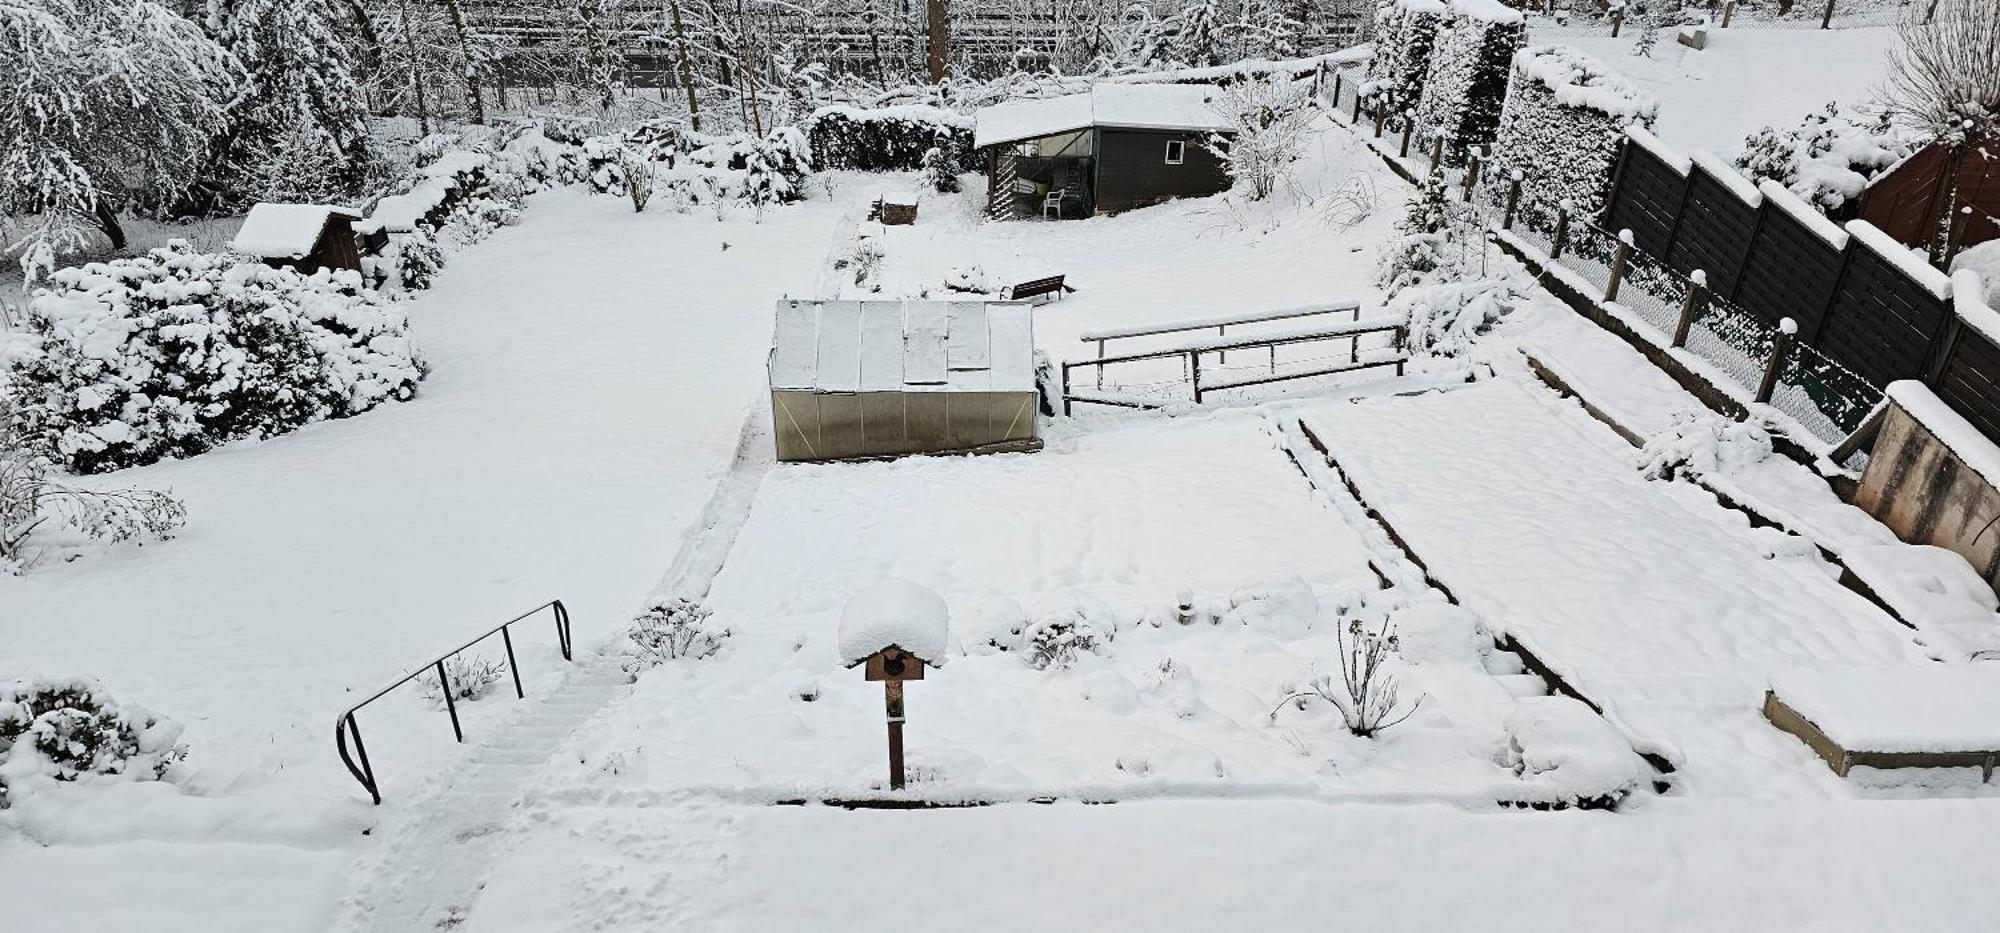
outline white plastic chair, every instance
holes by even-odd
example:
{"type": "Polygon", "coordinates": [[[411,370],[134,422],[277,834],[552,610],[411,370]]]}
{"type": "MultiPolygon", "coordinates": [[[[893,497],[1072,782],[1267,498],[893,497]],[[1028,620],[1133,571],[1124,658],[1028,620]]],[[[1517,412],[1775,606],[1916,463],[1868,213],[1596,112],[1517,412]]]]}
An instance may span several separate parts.
{"type": "Polygon", "coordinates": [[[1062,220],[1062,200],[1066,194],[1067,188],[1056,188],[1049,191],[1045,196],[1043,204],[1043,218],[1048,220],[1051,209],[1055,212],[1055,219],[1062,220]]]}

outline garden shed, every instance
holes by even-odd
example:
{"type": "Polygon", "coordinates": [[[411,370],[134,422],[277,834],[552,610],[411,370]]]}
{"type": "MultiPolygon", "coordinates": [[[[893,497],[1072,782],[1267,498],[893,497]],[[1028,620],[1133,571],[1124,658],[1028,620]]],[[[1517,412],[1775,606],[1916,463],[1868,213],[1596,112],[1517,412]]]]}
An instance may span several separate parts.
{"type": "Polygon", "coordinates": [[[353,225],[362,215],[345,207],[300,204],[258,203],[252,207],[231,244],[231,248],[262,260],[271,266],[292,268],[308,275],[323,268],[361,271],[360,254],[353,225]]]}
{"type": "Polygon", "coordinates": [[[974,144],[984,158],[988,176],[988,214],[997,219],[1032,217],[1071,219],[1147,206],[1177,197],[1206,196],[1224,191],[1232,184],[1224,162],[1207,145],[1216,135],[1227,137],[1233,126],[1217,88],[1205,85],[1106,84],[1083,93],[1045,99],[1009,101],[977,111],[974,144]]]}
{"type": "Polygon", "coordinates": [[[974,301],[785,301],[778,302],[768,366],[776,456],[780,461],[810,461],[899,456],[920,453],[1022,451],[1040,448],[1031,306],[1023,303],[974,301]]]}

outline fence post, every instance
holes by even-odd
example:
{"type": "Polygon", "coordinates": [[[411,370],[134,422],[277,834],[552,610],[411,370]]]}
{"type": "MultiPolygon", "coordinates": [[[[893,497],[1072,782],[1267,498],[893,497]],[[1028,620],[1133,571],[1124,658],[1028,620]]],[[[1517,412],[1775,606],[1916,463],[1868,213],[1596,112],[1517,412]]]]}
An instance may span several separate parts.
{"type": "Polygon", "coordinates": [[[1501,227],[1503,231],[1510,230],[1515,219],[1525,173],[1518,169],[1511,171],[1510,182],[1503,215],[1501,227]]]}
{"type": "Polygon", "coordinates": [[[1351,123],[1357,126],[1359,125],[1363,103],[1363,96],[1357,89],[1357,94],[1354,102],[1351,123]]]}
{"type": "Polygon", "coordinates": [[[1480,178],[1482,147],[1472,147],[1467,150],[1462,200],[1471,205],[1474,192],[1480,178]]]}
{"type": "Polygon", "coordinates": [[[1625,13],[1624,5],[1621,3],[1612,9],[1612,27],[1611,38],[1618,38],[1623,24],[1625,13]]]}
{"type": "Polygon", "coordinates": [[[1402,136],[1398,154],[1398,158],[1407,158],[1414,124],[1414,119],[1406,114],[1403,119],[1402,136]]]}
{"type": "Polygon", "coordinates": [[[1689,287],[1683,303],[1670,346],[1677,348],[1685,346],[1692,322],[1705,304],[1707,296],[1707,278],[1704,271],[1697,269],[1690,274],[1689,287]]]}
{"type": "Polygon", "coordinates": [[[1944,268],[1949,269],[1953,260],[1964,244],[1966,229],[1974,213],[1973,207],[1968,205],[1961,208],[1958,216],[1952,226],[1947,238],[1941,264],[1944,268]]]}
{"type": "Polygon", "coordinates": [[[1629,228],[1620,231],[1611,264],[1603,300],[1607,303],[1616,301],[1625,275],[1633,245],[1633,233],[1629,228]]]}
{"type": "Polygon", "coordinates": [[[1383,136],[1385,116],[1385,107],[1379,102],[1375,108],[1373,134],[1375,138],[1379,139],[1383,136]]]}
{"type": "Polygon", "coordinates": [[[1331,96],[1334,112],[1336,113],[1342,90],[1344,73],[1335,69],[1333,87],[1331,96]]]}
{"type": "Polygon", "coordinates": [[[1778,331],[1774,338],[1771,354],[1754,398],[1757,403],[1768,403],[1773,394],[1798,326],[1794,320],[1788,317],[1780,320],[1778,331]]]}
{"type": "Polygon", "coordinates": [[[1924,21],[1927,24],[1931,23],[1934,19],[1936,9],[1938,5],[1938,0],[1929,0],[1924,21]]]}
{"type": "Polygon", "coordinates": [[[1551,260],[1559,259],[1564,251],[1568,234],[1569,218],[1571,203],[1567,198],[1559,202],[1552,244],[1551,260]]]}
{"type": "Polygon", "coordinates": [[[1830,23],[1834,13],[1835,5],[1836,0],[1827,0],[1822,19],[1820,28],[1823,30],[1830,29],[1830,23]]]}
{"type": "Polygon", "coordinates": [[[1445,140],[1445,133],[1441,129],[1435,136],[1432,149],[1430,170],[1439,172],[1442,162],[1445,140]]]}
{"type": "Polygon", "coordinates": [[[1200,383],[1199,352],[1191,352],[1187,355],[1193,399],[1196,404],[1200,404],[1202,399],[1202,392],[1200,383]]]}
{"type": "Polygon", "coordinates": [[[1723,7],[1721,23],[1719,28],[1726,29],[1730,26],[1737,4],[1736,0],[1726,0],[1723,7]]]}
{"type": "MultiPolygon", "coordinates": [[[[1100,390],[1103,388],[1103,365],[1100,363],[1096,368],[1096,388],[1100,390]]],[[[1097,355],[1100,360],[1104,358],[1106,354],[1106,341],[1101,338],[1097,341],[1097,355]]]]}
{"type": "MultiPolygon", "coordinates": [[[[1062,364],[1061,371],[1061,389],[1063,414],[1066,418],[1071,416],[1070,383],[1071,364],[1067,361],[1062,364]]],[[[1101,381],[1101,365],[1099,371],[1101,381]]]]}

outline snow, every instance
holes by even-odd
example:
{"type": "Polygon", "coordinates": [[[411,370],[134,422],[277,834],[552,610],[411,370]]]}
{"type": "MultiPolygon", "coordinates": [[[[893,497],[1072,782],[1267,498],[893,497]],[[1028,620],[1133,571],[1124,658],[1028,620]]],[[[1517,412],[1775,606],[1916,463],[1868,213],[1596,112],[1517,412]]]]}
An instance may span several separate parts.
{"type": "Polygon", "coordinates": [[[975,381],[981,391],[1030,391],[1034,390],[1033,319],[1030,307],[1002,302],[854,301],[809,302],[781,300],[777,307],[769,371],[772,390],[835,392],[941,391],[966,388],[975,381]]]}
{"type": "Polygon", "coordinates": [[[1087,92],[1046,99],[1011,101],[980,109],[976,115],[975,147],[981,148],[1062,133],[1094,126],[1114,128],[1201,131],[1225,131],[1234,125],[1218,108],[1218,89],[1208,85],[1100,83],[1087,92]]]}
{"type": "Polygon", "coordinates": [[[251,208],[230,245],[232,249],[261,259],[298,259],[310,254],[332,216],[359,219],[359,214],[347,208],[304,204],[258,203],[251,208]]]}
{"type": "Polygon", "coordinates": [[[1632,32],[1614,39],[1606,35],[1564,36],[1561,41],[1613,64],[1628,82],[1660,102],[1654,132],[1674,147],[1705,149],[1731,159],[1742,150],[1745,137],[1765,126],[1790,127],[1831,101],[1855,105],[1877,99],[1888,82],[1887,51],[1897,42],[1895,28],[1813,30],[1747,28],[1740,20],[1729,29],[1710,29],[1707,49],[1698,51],[1670,42],[1661,43],[1651,59],[1631,55],[1632,32]]]}
{"type": "MultiPolygon", "coordinates": [[[[1970,271],[1979,275],[1982,286],[1969,292],[1970,296],[1978,296],[1989,309],[2000,305],[2000,240],[1993,240],[1962,249],[1953,259],[1951,266],[1955,279],[1957,273],[1970,271]]],[[[1968,292],[1963,287],[1957,292],[1961,310],[1968,304],[1968,292]]]]}
{"type": "Polygon", "coordinates": [[[1647,778],[1645,762],[1635,754],[1625,740],[1588,706],[1563,695],[1524,698],[1505,722],[1510,739],[1508,758],[1523,779],[1536,793],[1528,796],[1535,802],[1552,802],[1599,798],[1617,798],[1636,788],[1647,778]]]}
{"type": "Polygon", "coordinates": [[[1691,170],[1692,162],[1685,156],[1667,146],[1654,134],[1642,126],[1634,125],[1626,129],[1627,137],[1664,162],[1677,173],[1684,175],[1691,170]]]}
{"type": "Polygon", "coordinates": [[[1659,103],[1602,62],[1567,46],[1539,46],[1525,49],[1516,55],[1515,66],[1524,74],[1546,86],[1562,105],[1591,109],[1632,122],[1649,123],[1658,115],[1659,103]]]}
{"type": "MultiPolygon", "coordinates": [[[[1983,270],[1979,263],[1954,263],[1951,280],[1953,288],[1953,309],[1960,319],[1991,341],[2000,345],[2000,312],[1995,311],[1996,296],[1992,288],[2000,285],[2000,268],[1983,270]]],[[[1991,255],[2000,259],[2000,250],[1994,250],[1991,255]]]]}
{"type": "Polygon", "coordinates": [[[1449,0],[1449,9],[1451,13],[1495,24],[1516,24],[1524,21],[1524,17],[1520,10],[1513,8],[1498,0],[1449,0]]]}
{"type": "Polygon", "coordinates": [[[1763,197],[1758,187],[1738,172],[1733,165],[1705,150],[1695,149],[1688,154],[1690,162],[1698,166],[1712,178],[1720,182],[1740,200],[1754,208],[1762,204],[1763,197]]]}
{"type": "Polygon", "coordinates": [[[949,609],[943,598],[934,591],[908,580],[889,578],[865,587],[848,600],[841,612],[837,637],[837,649],[843,664],[851,668],[887,647],[898,647],[930,665],[941,666],[946,663],[949,632],[949,609]]]}
{"type": "Polygon", "coordinates": [[[1888,261],[1914,283],[1925,288],[1941,300],[1950,298],[1952,294],[1951,277],[1928,262],[1921,250],[1916,250],[1899,242],[1866,220],[1852,220],[1844,226],[1853,237],[1888,261]]]}
{"type": "Polygon", "coordinates": [[[1814,670],[1785,672],[1772,677],[1771,688],[1778,698],[1820,729],[1841,748],[1851,751],[1886,752],[2000,752],[2000,665],[1975,663],[1892,670],[1814,670]]]}

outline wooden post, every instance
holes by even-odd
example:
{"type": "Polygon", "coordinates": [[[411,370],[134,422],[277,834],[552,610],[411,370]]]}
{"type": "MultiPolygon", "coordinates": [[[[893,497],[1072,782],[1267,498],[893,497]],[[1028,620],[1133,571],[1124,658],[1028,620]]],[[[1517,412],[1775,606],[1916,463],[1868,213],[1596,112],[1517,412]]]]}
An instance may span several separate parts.
{"type": "Polygon", "coordinates": [[[1517,169],[1511,175],[1509,187],[1504,210],[1501,230],[1510,230],[1515,219],[1524,178],[1523,173],[1517,169]]]}
{"type": "Polygon", "coordinates": [[[1476,148],[1467,150],[1463,192],[1463,200],[1469,205],[1472,201],[1474,192],[1480,177],[1480,151],[1476,148]]]}
{"type": "Polygon", "coordinates": [[[1443,131],[1439,131],[1434,139],[1431,160],[1431,171],[1439,171],[1441,166],[1445,140],[1443,131]]]}
{"type": "Polygon", "coordinates": [[[1622,4],[1612,9],[1612,28],[1611,37],[1615,38],[1619,37],[1625,14],[1624,6],[1622,4]]]}
{"type": "Polygon", "coordinates": [[[1358,126],[1361,115],[1363,103],[1362,95],[1358,92],[1354,102],[1351,123],[1358,126]]]}
{"type": "Polygon", "coordinates": [[[1343,86],[1343,72],[1336,70],[1334,73],[1334,80],[1331,98],[1334,106],[1333,109],[1337,114],[1337,108],[1343,86]]]}
{"type": "Polygon", "coordinates": [[[1830,29],[1830,23],[1834,13],[1836,0],[1827,0],[1822,19],[1821,28],[1823,30],[1830,29]]]}
{"type": "MultiPolygon", "coordinates": [[[[1071,364],[1065,361],[1061,368],[1061,389],[1063,412],[1064,417],[1071,417],[1070,382],[1071,364]]],[[[1100,365],[1099,369],[1100,389],[1101,387],[1101,375],[1102,369],[1100,365]]]]}
{"type": "Polygon", "coordinates": [[[1566,199],[1559,203],[1554,234],[1552,238],[1552,247],[1551,260],[1559,259],[1565,249],[1568,232],[1570,203],[1566,199]]]}
{"type": "MultiPolygon", "coordinates": [[[[1226,351],[1218,350],[1218,363],[1226,363],[1226,351]]],[[[1226,337],[1226,325],[1218,325],[1218,337],[1226,337]]]]}
{"type": "Polygon", "coordinates": [[[1737,0],[1726,0],[1723,6],[1721,22],[1719,28],[1726,29],[1730,26],[1737,4],[1737,0]]]}
{"type": "Polygon", "coordinates": [[[1199,353],[1192,352],[1187,355],[1188,367],[1194,402],[1199,405],[1202,400],[1202,393],[1199,376],[1200,371],[1199,364],[1199,353]]]}
{"type": "Polygon", "coordinates": [[[1931,23],[1934,19],[1936,9],[1938,5],[1938,0],[1929,0],[1926,12],[1925,21],[1926,24],[1931,23]]]}
{"type": "Polygon", "coordinates": [[[1385,109],[1379,102],[1375,108],[1373,133],[1374,137],[1378,139],[1382,137],[1384,129],[1385,113],[1385,109]]]}
{"type": "Polygon", "coordinates": [[[904,714],[903,685],[902,680],[885,680],[884,684],[887,719],[890,783],[892,791],[904,789],[905,777],[903,735],[904,714]]]}
{"type": "Polygon", "coordinates": [[[1677,348],[1685,346],[1692,322],[1705,304],[1708,288],[1704,270],[1696,270],[1691,274],[1688,290],[1684,300],[1672,339],[1671,346],[1677,348]]]}
{"type": "Polygon", "coordinates": [[[1415,120],[1406,114],[1403,119],[1402,136],[1398,154],[1398,158],[1408,158],[1409,150],[1415,120]]]}
{"type": "Polygon", "coordinates": [[[1603,301],[1607,303],[1616,301],[1625,275],[1632,247],[1632,232],[1628,229],[1620,232],[1617,245],[1614,250],[1603,301]]]}
{"type": "MultiPolygon", "coordinates": [[[[1101,390],[1103,386],[1103,364],[1100,363],[1096,368],[1096,388],[1101,390]]],[[[1104,358],[1106,351],[1106,341],[1101,338],[1097,341],[1097,355],[1100,360],[1104,358]]]]}
{"type": "Polygon", "coordinates": [[[1781,320],[1778,331],[1774,338],[1771,354],[1756,392],[1755,401],[1759,403],[1768,403],[1773,395],[1786,358],[1797,330],[1797,323],[1788,317],[1781,320]]]}

